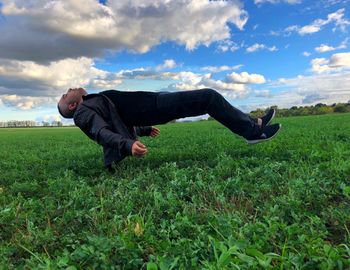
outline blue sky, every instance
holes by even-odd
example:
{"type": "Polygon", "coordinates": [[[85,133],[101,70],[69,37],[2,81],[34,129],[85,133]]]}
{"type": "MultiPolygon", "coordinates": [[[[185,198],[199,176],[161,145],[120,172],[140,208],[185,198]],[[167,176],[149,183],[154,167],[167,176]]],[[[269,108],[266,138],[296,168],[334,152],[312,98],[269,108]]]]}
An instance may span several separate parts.
{"type": "Polygon", "coordinates": [[[91,92],[98,92],[107,89],[161,91],[185,91],[205,87],[214,88],[222,94],[234,105],[247,112],[258,107],[263,108],[273,105],[281,107],[301,106],[321,103],[347,102],[350,98],[350,52],[349,48],[350,12],[350,0],[323,0],[317,1],[295,0],[262,0],[240,1],[178,0],[164,2],[159,0],[112,1],[82,0],[48,1],[0,0],[0,121],[17,120],[58,120],[59,116],[56,109],[57,99],[70,87],[84,87],[91,92]]]}

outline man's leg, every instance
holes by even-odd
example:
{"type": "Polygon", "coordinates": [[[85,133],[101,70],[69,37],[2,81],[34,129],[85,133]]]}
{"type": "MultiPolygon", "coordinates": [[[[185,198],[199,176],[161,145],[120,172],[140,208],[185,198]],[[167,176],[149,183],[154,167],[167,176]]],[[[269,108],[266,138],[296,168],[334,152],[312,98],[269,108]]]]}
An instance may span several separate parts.
{"type": "Polygon", "coordinates": [[[234,107],[224,99],[224,97],[214,90],[210,89],[202,89],[197,90],[178,92],[161,92],[157,94],[154,104],[145,104],[144,96],[148,93],[135,93],[131,99],[127,99],[120,97],[126,103],[131,103],[118,108],[123,120],[127,126],[138,126],[164,124],[175,119],[190,117],[208,114],[235,133],[248,139],[258,136],[262,130],[255,120],[234,107]]]}
{"type": "Polygon", "coordinates": [[[208,113],[212,117],[235,133],[248,139],[256,136],[261,133],[261,129],[259,125],[246,114],[231,105],[224,97],[214,90],[210,89],[203,89],[199,90],[171,93],[168,92],[159,94],[157,100],[157,114],[154,119],[158,124],[162,123],[166,123],[174,119],[203,115],[208,113]]]}
{"type": "Polygon", "coordinates": [[[150,92],[133,93],[131,98],[126,98],[120,97],[119,104],[121,101],[125,105],[116,107],[124,122],[128,126],[147,126],[167,123],[175,119],[208,114],[235,133],[245,138],[249,144],[254,144],[272,139],[278,132],[281,128],[281,124],[268,125],[276,112],[272,109],[264,116],[260,120],[252,118],[234,107],[224,99],[224,97],[212,89],[201,89],[196,90],[172,93],[172,92],[151,93],[154,98],[148,99],[150,92]]]}

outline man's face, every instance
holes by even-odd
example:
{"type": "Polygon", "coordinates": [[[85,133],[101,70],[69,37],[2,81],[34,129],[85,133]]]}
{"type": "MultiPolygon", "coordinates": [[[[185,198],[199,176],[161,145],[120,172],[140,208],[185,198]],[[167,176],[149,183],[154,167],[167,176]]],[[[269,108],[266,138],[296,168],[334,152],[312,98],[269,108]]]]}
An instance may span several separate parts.
{"type": "Polygon", "coordinates": [[[79,104],[82,100],[82,96],[87,95],[87,92],[82,88],[76,88],[72,89],[71,87],[65,94],[63,94],[59,102],[61,104],[65,104],[69,105],[69,104],[77,102],[79,104]]]}
{"type": "Polygon", "coordinates": [[[82,88],[70,88],[66,93],[62,95],[61,100],[67,102],[67,103],[76,102],[80,101],[83,95],[87,95],[87,92],[82,88]]]}
{"type": "Polygon", "coordinates": [[[82,96],[87,95],[87,92],[82,88],[71,88],[64,94],[62,96],[58,103],[58,107],[59,111],[63,117],[68,118],[72,118],[72,113],[70,112],[74,112],[81,102],[83,101],[82,96]]]}

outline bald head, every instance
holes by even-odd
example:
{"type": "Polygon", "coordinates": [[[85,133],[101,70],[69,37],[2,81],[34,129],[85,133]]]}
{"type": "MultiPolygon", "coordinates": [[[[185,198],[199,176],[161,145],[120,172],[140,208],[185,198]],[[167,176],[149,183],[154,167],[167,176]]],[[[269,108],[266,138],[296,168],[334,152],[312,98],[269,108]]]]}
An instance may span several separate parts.
{"type": "Polygon", "coordinates": [[[73,116],[79,104],[83,101],[82,97],[86,95],[87,95],[87,93],[85,89],[81,88],[71,88],[66,92],[68,93],[63,94],[61,98],[58,103],[58,110],[61,115],[65,118],[73,118],[73,116]]]}

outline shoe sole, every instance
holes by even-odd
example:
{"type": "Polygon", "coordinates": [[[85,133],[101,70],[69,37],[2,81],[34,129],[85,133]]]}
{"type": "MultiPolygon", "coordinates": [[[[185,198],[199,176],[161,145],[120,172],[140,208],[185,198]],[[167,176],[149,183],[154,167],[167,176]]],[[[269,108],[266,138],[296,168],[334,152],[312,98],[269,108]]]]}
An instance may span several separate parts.
{"type": "Polygon", "coordinates": [[[274,138],[278,133],[282,127],[281,123],[280,125],[279,123],[279,128],[277,132],[272,136],[268,138],[264,139],[254,140],[246,140],[246,142],[250,145],[257,144],[259,143],[268,141],[274,138]]]}

